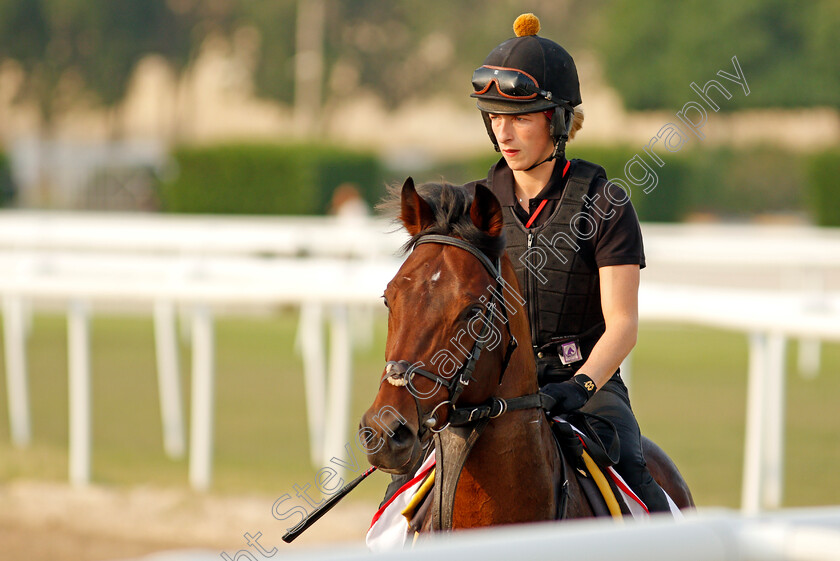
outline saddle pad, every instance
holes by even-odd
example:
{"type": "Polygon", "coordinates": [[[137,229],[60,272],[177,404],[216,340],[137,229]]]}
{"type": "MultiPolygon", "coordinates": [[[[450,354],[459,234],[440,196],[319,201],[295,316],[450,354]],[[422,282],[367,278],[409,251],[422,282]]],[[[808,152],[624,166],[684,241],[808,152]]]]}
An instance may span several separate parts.
{"type": "MultiPolygon", "coordinates": [[[[384,504],[375,513],[366,536],[366,545],[373,552],[402,548],[409,542],[414,533],[404,513],[410,504],[418,502],[415,496],[427,492],[432,483],[426,485],[428,476],[435,466],[435,453],[434,449],[420,467],[413,478],[405,484],[384,504]]],[[[608,467],[605,472],[620,491],[616,498],[625,503],[626,508],[635,519],[646,519],[649,515],[647,509],[642,502],[612,467],[608,467]]],[[[671,498],[666,493],[672,513],[678,519],[682,519],[683,515],[671,498]]]]}
{"type": "MultiPolygon", "coordinates": [[[[584,491],[596,516],[611,516],[620,521],[625,514],[631,514],[628,509],[619,504],[618,490],[611,482],[603,471],[590,456],[585,448],[581,452],[586,471],[589,475],[577,479],[584,491]],[[584,484],[591,483],[591,485],[584,484]]],[[[579,472],[583,473],[580,467],[579,472]]]]}
{"type": "MultiPolygon", "coordinates": [[[[624,507],[630,512],[634,519],[643,519],[649,517],[649,512],[643,501],[631,490],[629,486],[612,466],[608,466],[603,472],[609,476],[613,484],[619,491],[616,498],[624,503],[624,507]]],[[[683,519],[683,515],[667,492],[663,489],[668,501],[673,516],[677,519],[683,519]]],[[[567,421],[555,416],[552,420],[558,423],[568,423],[567,421]]],[[[576,433],[583,434],[576,426],[570,425],[576,433]]]]}
{"type": "Polygon", "coordinates": [[[378,552],[403,547],[413,533],[403,512],[423,485],[427,477],[435,465],[435,455],[433,450],[430,455],[422,464],[413,478],[406,483],[384,504],[375,513],[365,539],[366,544],[371,551],[378,552]]]}
{"type": "MultiPolygon", "coordinates": [[[[619,490],[622,497],[634,518],[643,518],[649,516],[649,512],[643,502],[629,487],[623,479],[614,468],[611,466],[607,468],[607,472],[614,483],[619,490]]],[[[681,520],[685,518],[682,512],[664,488],[663,491],[668,501],[672,514],[676,520],[681,520]]]]}

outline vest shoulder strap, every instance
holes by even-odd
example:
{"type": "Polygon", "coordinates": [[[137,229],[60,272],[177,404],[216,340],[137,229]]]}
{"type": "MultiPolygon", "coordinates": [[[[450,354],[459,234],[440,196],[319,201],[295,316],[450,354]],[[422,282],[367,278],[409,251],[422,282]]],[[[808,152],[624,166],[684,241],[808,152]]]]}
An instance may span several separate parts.
{"type": "Polygon", "coordinates": [[[606,178],[606,172],[602,166],[580,159],[573,159],[571,168],[572,172],[566,187],[567,191],[563,198],[563,202],[574,203],[579,203],[583,201],[583,196],[587,194],[592,183],[598,177],[602,177],[606,178]]]}

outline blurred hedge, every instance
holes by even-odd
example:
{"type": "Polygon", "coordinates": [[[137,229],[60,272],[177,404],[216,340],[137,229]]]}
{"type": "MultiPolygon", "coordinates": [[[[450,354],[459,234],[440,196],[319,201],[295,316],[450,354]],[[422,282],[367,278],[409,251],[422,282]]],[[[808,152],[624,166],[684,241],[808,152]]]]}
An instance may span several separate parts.
{"type": "Polygon", "coordinates": [[[0,207],[8,206],[13,203],[16,196],[16,190],[11,175],[10,165],[8,160],[4,153],[0,152],[0,207]]]}
{"type": "MultiPolygon", "coordinates": [[[[773,147],[758,147],[746,149],[722,148],[685,149],[675,153],[657,153],[665,163],[660,168],[639,146],[601,147],[571,144],[567,151],[567,157],[584,159],[603,165],[609,178],[625,179],[625,164],[637,154],[651,167],[659,179],[656,188],[646,194],[642,188],[629,184],[632,202],[642,221],[679,222],[692,215],[702,214],[725,220],[748,220],[760,215],[806,215],[824,203],[810,203],[807,195],[809,179],[803,157],[773,147]]],[[[438,166],[434,179],[440,179],[441,172],[448,180],[458,183],[483,177],[498,158],[497,154],[492,153],[465,161],[438,166]]],[[[831,171],[820,172],[814,171],[821,166],[832,166],[837,174],[837,159],[816,159],[811,168],[810,184],[821,173],[829,176],[831,171]]],[[[826,177],[823,197],[837,196],[826,177]]],[[[832,210],[840,206],[834,203],[832,210]]]]}
{"type": "MultiPolygon", "coordinates": [[[[404,169],[387,171],[375,154],[317,145],[224,145],[204,148],[181,148],[173,154],[178,169],[173,179],[160,185],[161,207],[167,212],[254,214],[320,214],[327,211],[333,191],[343,183],[353,183],[371,206],[384,194],[385,181],[400,182],[409,174],[419,182],[444,180],[458,184],[483,177],[500,156],[489,150],[481,156],[437,163],[427,169],[404,169]]],[[[646,194],[641,187],[631,185],[632,201],[642,221],[675,222],[700,215],[719,220],[752,220],[758,217],[775,215],[811,218],[816,224],[840,226],[840,191],[835,184],[840,175],[840,150],[836,149],[808,156],[795,154],[773,147],[734,148],[728,147],[684,149],[676,153],[657,152],[665,163],[661,168],[638,146],[601,147],[571,144],[568,150],[568,157],[586,159],[604,166],[609,178],[625,178],[625,164],[637,153],[658,176],[658,187],[646,194]]],[[[4,161],[0,155],[0,187],[3,181],[4,161]]]]}
{"type": "Polygon", "coordinates": [[[160,184],[161,208],[167,212],[195,213],[258,214],[320,214],[327,212],[334,189],[343,183],[352,183],[369,204],[375,203],[384,191],[384,173],[377,157],[373,154],[326,146],[306,145],[270,145],[241,144],[207,147],[180,148],[172,155],[176,168],[173,178],[160,184]]]}
{"type": "Polygon", "coordinates": [[[597,163],[605,168],[609,179],[621,179],[625,178],[624,167],[637,153],[651,166],[657,176],[658,184],[648,195],[644,193],[643,188],[627,183],[630,190],[632,202],[641,220],[662,222],[679,221],[688,213],[690,201],[690,193],[686,190],[678,187],[689,173],[689,160],[683,156],[663,158],[666,163],[662,168],[657,166],[640,150],[634,150],[628,147],[604,148],[592,147],[570,148],[567,155],[571,158],[579,158],[597,163]]]}
{"type": "Polygon", "coordinates": [[[812,155],[807,161],[807,173],[809,181],[808,201],[812,209],[815,222],[821,226],[840,226],[840,148],[812,155]]]}

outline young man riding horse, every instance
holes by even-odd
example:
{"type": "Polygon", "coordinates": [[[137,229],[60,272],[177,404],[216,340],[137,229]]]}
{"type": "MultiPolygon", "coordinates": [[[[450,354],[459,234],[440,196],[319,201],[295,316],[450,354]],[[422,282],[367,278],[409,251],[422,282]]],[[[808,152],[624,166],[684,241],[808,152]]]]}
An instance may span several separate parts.
{"type": "Polygon", "coordinates": [[[473,75],[474,94],[492,142],[503,155],[485,179],[459,187],[443,185],[416,188],[410,178],[384,207],[394,209],[411,238],[405,247],[412,251],[383,294],[389,315],[384,368],[375,401],[362,417],[363,444],[370,463],[395,476],[376,519],[413,485],[434,481],[433,516],[419,518],[422,528],[445,529],[594,515],[568,458],[557,449],[543,409],[553,415],[581,410],[604,418],[591,424],[607,445],[619,434],[621,455],[616,468],[651,511],[669,511],[668,499],[659,486],[663,485],[680,509],[693,506],[691,493],[673,462],[654,444],[641,436],[618,367],[636,342],[639,271],[645,264],[639,223],[627,194],[607,181],[602,167],[580,160],[565,160],[565,143],[582,125],[578,79],[572,57],[556,43],[537,36],[537,21],[517,19],[517,36],[497,46],[473,75]],[[435,475],[414,474],[433,449],[436,455],[435,475]],[[506,293],[518,283],[521,293],[500,299],[502,282],[506,293]],[[498,333],[494,345],[485,339],[493,333],[498,333]]]}
{"type": "MultiPolygon", "coordinates": [[[[533,349],[541,392],[551,397],[550,413],[557,414],[578,410],[603,416],[616,426],[620,443],[620,459],[616,468],[652,511],[669,511],[667,498],[650,475],[643,456],[640,431],[618,367],[636,343],[640,270],[645,264],[642,237],[637,216],[626,192],[607,181],[603,167],[581,160],[566,160],[565,145],[583,125],[578,77],[573,59],[559,44],[537,35],[540,22],[531,14],[524,14],[513,24],[517,36],[497,45],[473,75],[473,93],[492,142],[503,157],[490,169],[487,178],[467,185],[472,190],[478,182],[488,186],[502,204],[507,251],[514,266],[530,319],[533,349]]],[[[606,425],[593,423],[606,443],[612,437],[606,425]]]]}

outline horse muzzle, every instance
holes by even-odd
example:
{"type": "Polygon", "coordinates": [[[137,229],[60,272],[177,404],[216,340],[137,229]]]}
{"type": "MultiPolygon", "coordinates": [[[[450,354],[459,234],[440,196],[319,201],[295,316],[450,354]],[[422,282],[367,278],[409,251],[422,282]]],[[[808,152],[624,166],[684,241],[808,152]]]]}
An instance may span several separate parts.
{"type": "Polygon", "coordinates": [[[370,409],[363,415],[360,426],[359,434],[369,462],[380,470],[392,474],[406,474],[419,458],[422,452],[421,443],[416,431],[410,427],[401,417],[393,414],[393,408],[385,407],[374,415],[370,409]]]}

